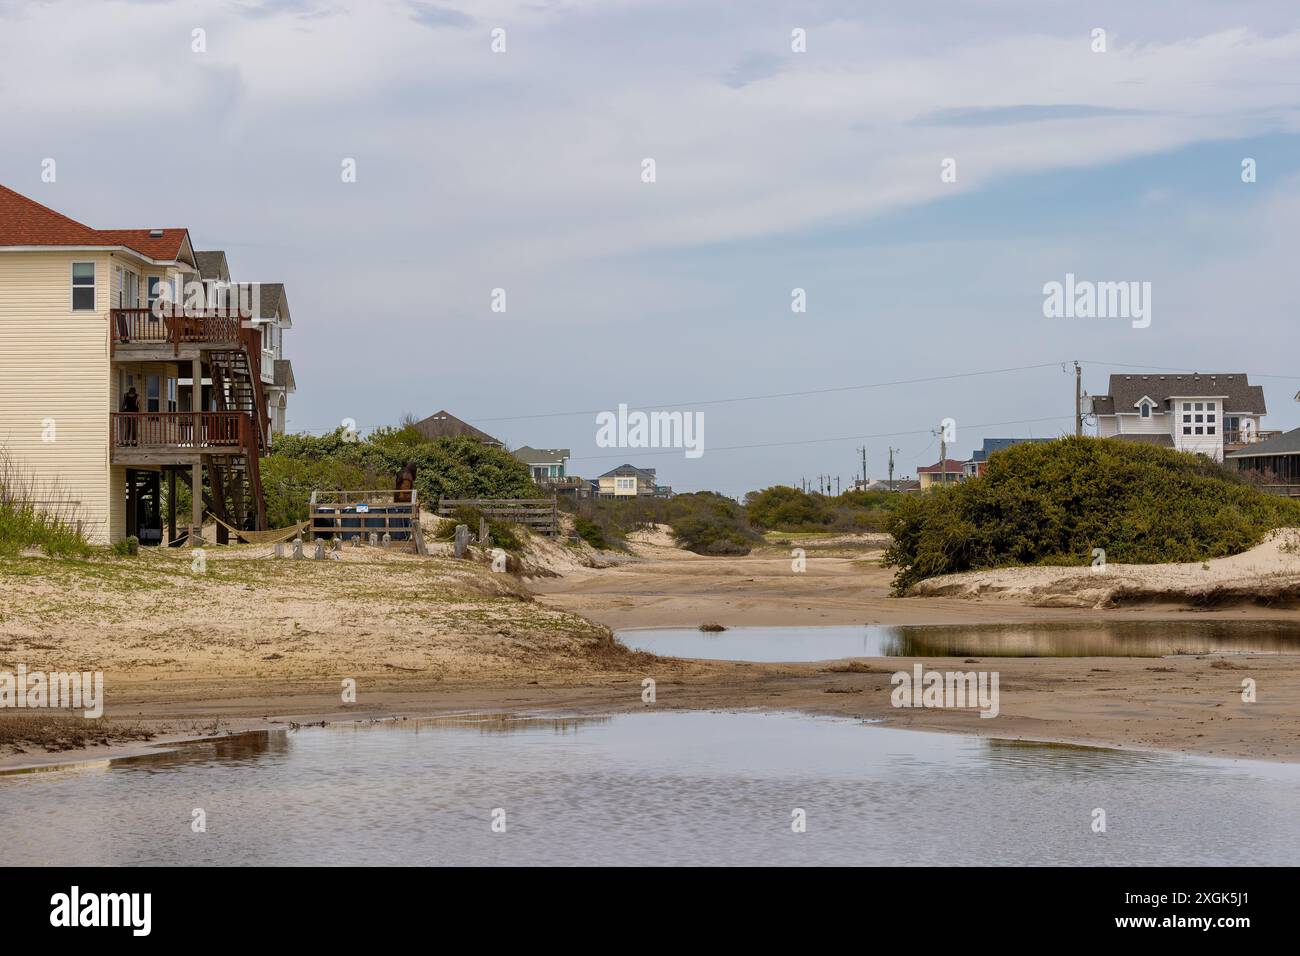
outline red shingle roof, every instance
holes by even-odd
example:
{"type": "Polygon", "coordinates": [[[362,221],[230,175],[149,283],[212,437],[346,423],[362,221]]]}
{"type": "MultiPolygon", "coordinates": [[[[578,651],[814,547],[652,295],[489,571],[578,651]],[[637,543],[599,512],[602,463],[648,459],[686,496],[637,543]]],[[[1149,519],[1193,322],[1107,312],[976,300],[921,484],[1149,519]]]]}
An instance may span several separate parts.
{"type": "MultiPolygon", "coordinates": [[[[946,467],[942,469],[944,473],[962,473],[964,464],[961,460],[948,459],[942,463],[946,467]]],[[[934,465],[918,467],[918,474],[923,473],[941,473],[941,463],[937,462],[934,465]]]]}
{"type": "Polygon", "coordinates": [[[188,231],[183,228],[163,229],[160,237],[152,237],[149,229],[113,230],[95,230],[5,187],[0,184],[0,246],[48,246],[101,247],[124,246],[152,259],[170,261],[178,258],[188,231]]]}

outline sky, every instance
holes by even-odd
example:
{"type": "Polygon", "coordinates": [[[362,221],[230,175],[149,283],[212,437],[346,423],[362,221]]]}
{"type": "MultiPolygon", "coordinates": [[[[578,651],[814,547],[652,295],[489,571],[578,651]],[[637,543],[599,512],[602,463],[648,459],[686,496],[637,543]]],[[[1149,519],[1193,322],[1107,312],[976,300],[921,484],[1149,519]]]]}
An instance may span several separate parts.
{"type": "Polygon", "coordinates": [[[898,478],[938,459],[940,422],[956,423],[950,457],[964,458],[987,437],[1046,437],[1073,431],[1073,360],[1083,363],[1085,390],[1104,395],[1109,374],[1149,370],[1245,372],[1266,390],[1266,429],[1299,425],[1294,235],[1300,219],[1300,6],[1290,0],[815,2],[628,0],[429,2],[116,2],[109,0],[0,0],[0,182],[95,228],[188,227],[198,249],[225,249],[237,280],[285,283],[295,325],[284,341],[299,387],[288,403],[289,430],[324,433],[350,418],[363,429],[447,409],[509,444],[571,448],[570,473],[591,477],[625,462],[651,467],[675,490],[745,491],[837,475],[847,487],[866,447],[869,478],[883,478],[891,446],[898,478]],[[622,405],[703,415],[703,452],[598,447],[596,414],[622,405]],[[1149,326],[1115,318],[1045,318],[1043,285],[1066,278],[1151,283],[1149,326]],[[55,182],[42,181],[44,160],[56,160],[55,182]]]}

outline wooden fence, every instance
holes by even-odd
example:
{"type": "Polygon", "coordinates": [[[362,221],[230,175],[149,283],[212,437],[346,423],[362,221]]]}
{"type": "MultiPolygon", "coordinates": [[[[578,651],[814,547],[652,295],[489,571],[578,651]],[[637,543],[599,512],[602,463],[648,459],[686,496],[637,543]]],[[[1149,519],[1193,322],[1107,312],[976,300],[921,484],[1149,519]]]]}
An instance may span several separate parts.
{"type": "Polygon", "coordinates": [[[441,517],[450,517],[455,510],[462,507],[474,508],[486,517],[522,525],[530,529],[544,532],[552,536],[557,535],[559,530],[558,510],[556,497],[546,499],[438,499],[437,514],[441,517]]]}
{"type": "Polygon", "coordinates": [[[409,501],[397,499],[402,497],[392,490],[378,491],[313,491],[310,502],[311,533],[317,538],[332,538],[337,536],[348,542],[359,537],[362,544],[368,544],[371,532],[381,539],[388,533],[391,542],[414,542],[418,554],[427,553],[420,527],[418,494],[413,488],[409,493],[409,501]]]}

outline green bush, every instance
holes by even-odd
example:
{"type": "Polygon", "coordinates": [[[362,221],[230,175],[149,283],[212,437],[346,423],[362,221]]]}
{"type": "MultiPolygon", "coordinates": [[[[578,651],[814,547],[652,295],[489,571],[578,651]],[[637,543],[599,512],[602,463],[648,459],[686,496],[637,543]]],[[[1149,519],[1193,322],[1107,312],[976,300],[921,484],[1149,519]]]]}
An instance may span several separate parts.
{"type": "Polygon", "coordinates": [[[0,554],[13,554],[29,548],[38,548],[53,556],[83,556],[92,551],[76,519],[76,508],[60,491],[56,484],[40,488],[34,479],[0,448],[0,554]]]}
{"type": "Polygon", "coordinates": [[[582,540],[592,547],[601,550],[608,550],[612,546],[606,537],[604,529],[593,521],[581,515],[574,515],[574,530],[582,540]]]}
{"type": "Polygon", "coordinates": [[[416,464],[415,485],[421,505],[431,509],[439,498],[526,498],[541,497],[527,466],[503,449],[486,446],[468,438],[427,440],[411,427],[378,431],[364,439],[349,440],[341,428],[325,436],[287,435],[276,437],[272,453],[262,460],[261,468],[270,526],[285,527],[306,518],[311,490],[391,490],[396,476],[408,461],[416,464]]]}
{"type": "Polygon", "coordinates": [[[889,513],[896,508],[903,496],[893,492],[849,490],[835,497],[806,493],[800,489],[784,486],[776,486],[746,494],[746,509],[750,523],[759,528],[784,532],[842,531],[847,532],[881,531],[886,527],[889,513]]]}
{"type": "Polygon", "coordinates": [[[625,536],[632,532],[658,523],[670,526],[678,542],[687,549],[702,554],[748,554],[754,544],[763,538],[750,527],[743,507],[732,499],[713,492],[678,494],[670,498],[593,499],[577,502],[565,502],[565,508],[575,511],[575,528],[584,538],[598,547],[625,548],[625,536]],[[604,543],[595,545],[593,539],[604,543]]]}
{"type": "MultiPolygon", "coordinates": [[[[454,540],[456,525],[465,524],[469,530],[471,542],[477,542],[482,513],[479,509],[468,506],[460,506],[453,511],[451,515],[441,521],[437,527],[435,534],[437,540],[449,541],[454,540]]],[[[488,532],[490,545],[511,552],[518,552],[523,550],[524,543],[517,533],[517,526],[511,523],[494,519],[488,519],[488,532]]]]}
{"type": "Polygon", "coordinates": [[[991,455],[984,476],[901,498],[887,525],[894,538],[884,557],[885,564],[899,569],[894,579],[895,592],[901,594],[918,581],[937,575],[1012,565],[1041,564],[1091,564],[1093,548],[1104,549],[1108,562],[1135,563],[1193,562],[1238,553],[1256,545],[1269,529],[1300,524],[1300,503],[1257,491],[1232,471],[1207,458],[1148,445],[1104,439],[1071,437],[1048,443],[1020,444],[991,455]]]}

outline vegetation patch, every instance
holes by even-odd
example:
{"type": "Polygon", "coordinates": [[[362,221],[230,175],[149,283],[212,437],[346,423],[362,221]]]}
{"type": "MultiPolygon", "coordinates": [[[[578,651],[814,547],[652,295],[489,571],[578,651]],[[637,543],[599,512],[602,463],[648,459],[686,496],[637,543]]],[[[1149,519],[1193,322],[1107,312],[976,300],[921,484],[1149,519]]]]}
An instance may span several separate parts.
{"type": "Polygon", "coordinates": [[[128,724],[102,718],[89,719],[61,714],[0,715],[0,752],[24,753],[30,750],[61,751],[77,749],[95,745],[106,745],[127,741],[152,739],[154,732],[137,723],[128,724]]]}
{"type": "Polygon", "coordinates": [[[27,549],[39,549],[52,556],[85,556],[92,551],[76,518],[76,506],[55,484],[43,485],[21,467],[0,447],[0,555],[11,555],[27,549]]]}
{"type": "Polygon", "coordinates": [[[902,594],[920,580],[939,575],[1017,565],[1091,565],[1101,548],[1108,562],[1144,564],[1200,561],[1239,553],[1257,545],[1271,529],[1300,525],[1300,502],[1261,492],[1229,469],[1204,457],[1136,443],[1086,437],[1067,437],[1054,442],[1016,445],[990,456],[985,476],[901,497],[886,526],[894,540],[885,552],[884,565],[899,568],[894,580],[895,593],[902,594]]]}
{"type": "MultiPolygon", "coordinates": [[[[409,423],[399,428],[381,429],[363,439],[350,437],[341,428],[326,436],[296,435],[277,436],[271,453],[260,465],[270,527],[286,527],[308,518],[308,504],[312,490],[385,490],[393,488],[395,477],[408,462],[416,465],[415,487],[422,506],[432,507],[439,498],[534,498],[542,496],[531,478],[528,466],[503,449],[486,446],[468,438],[428,440],[409,423]]],[[[471,529],[477,534],[477,521],[471,529]]]]}
{"type": "Polygon", "coordinates": [[[852,533],[879,532],[885,530],[890,515],[905,496],[896,492],[851,490],[836,496],[826,496],[787,486],[775,486],[746,494],[745,502],[749,522],[755,527],[769,532],[792,533],[852,533]]]}

